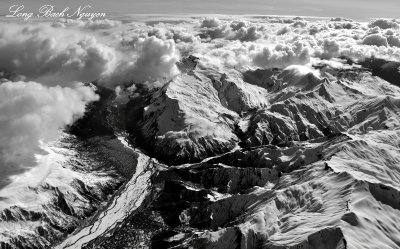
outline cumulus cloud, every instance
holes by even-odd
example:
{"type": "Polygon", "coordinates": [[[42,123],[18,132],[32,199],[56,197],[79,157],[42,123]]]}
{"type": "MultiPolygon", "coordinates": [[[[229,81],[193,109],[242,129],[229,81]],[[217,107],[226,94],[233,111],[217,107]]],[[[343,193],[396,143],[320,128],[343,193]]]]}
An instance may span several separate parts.
{"type": "Polygon", "coordinates": [[[98,42],[95,37],[79,35],[71,31],[60,32],[60,31],[45,25],[13,25],[4,23],[0,25],[0,53],[3,57],[0,61],[0,69],[4,71],[11,72],[23,76],[28,80],[37,81],[48,84],[62,84],[73,81],[92,81],[111,71],[116,62],[116,56],[114,50],[98,42]]]}
{"type": "MultiPolygon", "coordinates": [[[[200,42],[200,38],[191,31],[188,31],[181,28],[180,27],[170,28],[160,25],[156,27],[155,27],[147,32],[147,37],[155,36],[160,39],[165,40],[172,39],[177,43],[195,43],[200,42]]],[[[146,34],[145,36],[142,36],[142,38],[146,38],[146,34]]]]}
{"type": "Polygon", "coordinates": [[[0,84],[0,165],[4,170],[4,164],[13,164],[17,167],[23,166],[33,166],[25,164],[32,163],[33,154],[41,152],[40,143],[52,141],[57,139],[59,134],[59,130],[70,124],[84,114],[87,102],[98,100],[98,97],[90,87],[86,87],[81,84],[72,88],[59,86],[47,87],[41,84],[34,82],[12,82],[8,81],[0,84]]]}
{"type": "Polygon", "coordinates": [[[200,27],[200,34],[204,36],[204,31],[215,30],[223,31],[218,33],[224,39],[204,40],[194,50],[200,59],[201,66],[222,67],[234,67],[238,70],[247,70],[254,67],[267,68],[276,67],[283,68],[292,64],[302,65],[321,60],[330,60],[344,56],[355,61],[362,60],[371,57],[375,57],[395,60],[399,60],[398,39],[399,35],[395,29],[388,29],[384,31],[379,27],[370,27],[366,24],[346,19],[338,19],[327,21],[305,22],[302,18],[280,19],[267,18],[262,24],[255,22],[248,26],[264,27],[257,29],[261,33],[261,37],[253,42],[229,39],[227,37],[233,37],[231,31],[245,26],[236,21],[213,19],[204,19],[200,27]],[[308,23],[302,26],[300,22],[308,23]]]}
{"type": "Polygon", "coordinates": [[[368,34],[377,34],[381,33],[381,28],[380,28],[376,26],[376,27],[371,28],[368,30],[368,34]]]}
{"type": "Polygon", "coordinates": [[[389,29],[393,28],[394,29],[398,29],[400,27],[396,20],[381,19],[377,19],[370,23],[368,26],[372,28],[377,27],[381,28],[382,29],[389,29]]]}
{"type": "Polygon", "coordinates": [[[333,22],[353,22],[353,20],[351,19],[340,17],[333,17],[335,18],[331,18],[330,21],[333,22]]]}
{"type": "Polygon", "coordinates": [[[77,28],[89,30],[93,31],[110,29],[119,27],[123,24],[122,23],[121,21],[106,19],[88,20],[70,19],[66,19],[63,18],[59,19],[51,25],[51,27],[56,28],[77,28]]]}
{"type": "Polygon", "coordinates": [[[134,80],[135,79],[138,81],[143,81],[161,78],[168,78],[174,75],[179,73],[176,63],[179,59],[179,54],[175,46],[175,42],[172,40],[161,40],[154,37],[150,37],[150,38],[139,41],[138,47],[139,55],[135,63],[132,72],[134,80]]]}
{"type": "MultiPolygon", "coordinates": [[[[157,80],[174,76],[179,72],[175,64],[179,59],[179,53],[173,40],[165,38],[160,39],[153,37],[147,37],[146,32],[136,38],[127,46],[123,47],[116,42],[91,33],[88,35],[75,28],[58,29],[46,24],[34,25],[10,25],[0,24],[0,52],[2,56],[0,63],[0,71],[19,76],[13,79],[22,79],[26,81],[34,81],[49,85],[62,85],[67,86],[72,82],[91,82],[96,81],[106,86],[114,87],[118,84],[134,81],[138,83],[151,80],[157,80]]],[[[182,32],[171,32],[171,36],[180,41],[185,39],[190,42],[192,37],[182,32]]],[[[104,25],[108,22],[98,22],[94,21],[84,25],[104,25]]]]}
{"type": "Polygon", "coordinates": [[[261,36],[262,35],[258,32],[256,27],[255,26],[251,26],[249,27],[241,27],[240,29],[236,30],[234,30],[235,32],[234,38],[232,39],[237,39],[241,41],[254,41],[260,38],[261,36]]]}
{"type": "Polygon", "coordinates": [[[106,29],[116,28],[122,25],[121,21],[115,20],[104,19],[90,20],[69,19],[68,19],[60,19],[55,23],[51,26],[56,27],[77,27],[85,29],[93,30],[106,29]]]}
{"type": "Polygon", "coordinates": [[[383,46],[386,47],[388,46],[388,43],[387,38],[379,34],[372,34],[367,36],[363,39],[362,43],[365,45],[383,46]]]}
{"type": "Polygon", "coordinates": [[[353,22],[344,22],[340,21],[342,22],[334,22],[327,25],[330,27],[336,29],[359,29],[361,25],[359,23],[353,22]]]}
{"type": "Polygon", "coordinates": [[[326,25],[318,24],[313,24],[309,26],[308,31],[310,35],[315,35],[320,32],[328,29],[326,25]]]}
{"type": "Polygon", "coordinates": [[[277,35],[283,35],[290,32],[292,30],[287,26],[286,26],[282,27],[282,28],[278,30],[277,35]]]}
{"type": "Polygon", "coordinates": [[[201,59],[198,61],[200,68],[213,68],[216,70],[222,69],[227,67],[230,68],[244,69],[249,67],[251,63],[251,55],[256,49],[253,44],[243,43],[237,40],[233,41],[221,41],[215,41],[211,44],[206,44],[202,43],[197,45],[194,49],[193,55],[201,59]]]}
{"type": "Polygon", "coordinates": [[[274,67],[283,68],[294,64],[299,65],[306,64],[310,62],[311,53],[310,49],[301,42],[297,41],[292,44],[277,44],[274,48],[266,47],[261,51],[255,55],[253,59],[253,63],[257,66],[267,68],[265,67],[272,68],[274,67]]]}
{"type": "Polygon", "coordinates": [[[325,39],[323,43],[323,51],[321,55],[320,54],[320,58],[325,59],[329,59],[337,57],[340,55],[340,45],[336,42],[337,41],[325,39]]]}
{"type": "Polygon", "coordinates": [[[387,36],[387,40],[389,45],[393,47],[397,47],[400,48],[400,40],[399,36],[392,35],[388,35],[390,36],[387,36]]]}
{"type": "Polygon", "coordinates": [[[170,78],[179,73],[176,63],[180,60],[180,55],[176,48],[174,40],[162,40],[154,36],[147,38],[140,38],[135,45],[135,54],[136,58],[131,61],[125,61],[121,62],[111,77],[104,80],[120,83],[127,83],[126,80],[133,80],[134,82],[141,83],[148,81],[154,81],[166,78],[170,78]]]}
{"type": "Polygon", "coordinates": [[[231,40],[250,41],[254,41],[261,38],[262,34],[258,30],[256,26],[252,25],[247,22],[243,21],[235,22],[224,22],[216,18],[207,18],[202,21],[200,26],[201,30],[201,34],[202,38],[208,38],[212,39],[223,38],[231,40]]]}
{"type": "Polygon", "coordinates": [[[245,70],[256,67],[279,67],[283,68],[291,64],[307,64],[319,59],[328,60],[344,56],[354,60],[361,60],[373,56],[388,59],[399,60],[398,40],[399,34],[395,28],[383,30],[381,27],[341,18],[330,20],[306,21],[301,18],[272,18],[268,17],[264,19],[254,18],[239,21],[228,17],[222,18],[208,18],[174,27],[165,23],[157,27],[157,31],[150,32],[146,35],[154,35],[161,40],[173,39],[177,49],[185,55],[192,54],[200,58],[199,62],[202,67],[233,68],[237,70],[245,70]],[[171,30],[183,30],[186,35],[190,34],[202,38],[194,43],[179,41],[171,30]]]}
{"type": "Polygon", "coordinates": [[[303,20],[299,20],[295,22],[291,25],[294,27],[306,27],[308,24],[308,22],[303,20]]]}
{"type": "Polygon", "coordinates": [[[207,18],[203,20],[201,24],[201,28],[215,28],[221,26],[222,22],[217,18],[213,17],[214,18],[207,18]]]}

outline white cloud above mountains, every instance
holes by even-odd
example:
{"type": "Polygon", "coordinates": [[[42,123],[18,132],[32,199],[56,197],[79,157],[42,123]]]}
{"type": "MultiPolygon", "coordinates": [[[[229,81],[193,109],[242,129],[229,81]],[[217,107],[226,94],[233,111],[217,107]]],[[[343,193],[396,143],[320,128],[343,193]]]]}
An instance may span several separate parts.
{"type": "Polygon", "coordinates": [[[291,65],[301,65],[306,64],[310,62],[311,54],[310,49],[301,42],[297,41],[292,44],[279,44],[272,48],[268,47],[264,47],[261,51],[255,54],[252,61],[257,66],[263,68],[271,68],[275,67],[279,68],[283,68],[287,67],[291,65]]]}
{"type": "Polygon", "coordinates": [[[254,41],[261,38],[262,34],[260,31],[260,27],[255,26],[255,25],[245,21],[224,22],[216,18],[207,18],[202,21],[200,26],[201,30],[200,37],[207,39],[211,39],[224,38],[230,40],[250,41],[254,41]]]}
{"type": "Polygon", "coordinates": [[[27,80],[31,80],[36,81],[50,85],[64,84],[76,81],[91,81],[96,79],[109,72],[116,65],[116,55],[112,48],[98,42],[94,36],[86,36],[81,33],[70,30],[62,30],[51,27],[47,25],[31,25],[33,26],[4,24],[0,26],[0,52],[2,55],[0,62],[0,68],[5,71],[14,73],[21,76],[27,80]]]}
{"type": "Polygon", "coordinates": [[[0,164],[9,163],[17,164],[17,167],[22,165],[27,166],[32,166],[32,158],[34,154],[40,152],[40,142],[47,142],[57,140],[59,133],[59,129],[61,129],[83,115],[87,103],[98,99],[98,97],[91,88],[81,85],[77,85],[73,87],[64,87],[58,86],[48,87],[35,82],[13,82],[7,81],[0,84],[0,164]]]}
{"type": "Polygon", "coordinates": [[[130,70],[122,73],[130,78],[120,78],[120,83],[132,81],[140,82],[148,80],[156,80],[161,78],[170,77],[178,73],[175,63],[179,60],[179,53],[173,40],[164,40],[154,37],[141,37],[128,49],[120,50],[119,43],[112,41],[110,37],[105,37],[101,34],[87,33],[79,29],[84,26],[91,30],[93,25],[113,28],[107,23],[100,23],[90,22],[88,25],[79,20],[79,26],[71,25],[56,28],[48,24],[30,25],[20,25],[0,24],[0,52],[2,56],[0,63],[0,69],[18,75],[22,79],[35,81],[50,85],[67,85],[71,82],[91,82],[96,80],[105,85],[115,86],[114,82],[108,81],[115,78],[115,73],[121,74],[121,69],[130,70]]]}
{"type": "Polygon", "coordinates": [[[400,60],[399,48],[400,42],[397,21],[380,19],[372,21],[368,24],[340,18],[329,20],[318,19],[312,20],[307,20],[303,18],[259,18],[247,20],[248,26],[255,27],[260,34],[258,39],[244,41],[236,38],[232,32],[232,27],[237,21],[227,18],[223,20],[215,18],[207,18],[202,20],[199,30],[193,29],[194,33],[199,32],[200,37],[207,38],[203,43],[195,45],[193,50],[208,63],[213,66],[233,66],[238,69],[274,67],[285,67],[292,64],[308,64],[314,60],[327,59],[344,56],[354,60],[361,60],[373,56],[393,60],[400,60]]]}
{"type": "Polygon", "coordinates": [[[153,36],[146,38],[139,38],[135,44],[134,50],[136,58],[132,61],[126,60],[120,61],[114,72],[102,80],[106,85],[113,84],[113,85],[128,82],[132,82],[141,83],[149,81],[154,81],[162,79],[168,79],[179,73],[179,71],[176,65],[180,58],[179,53],[176,48],[174,40],[171,39],[167,40],[163,40],[153,36]]]}

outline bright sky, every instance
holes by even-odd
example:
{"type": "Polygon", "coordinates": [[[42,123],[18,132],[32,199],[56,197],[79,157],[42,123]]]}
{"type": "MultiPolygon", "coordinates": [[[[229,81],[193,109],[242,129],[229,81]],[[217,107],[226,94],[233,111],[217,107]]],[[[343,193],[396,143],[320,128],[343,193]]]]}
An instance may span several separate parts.
{"type": "Polygon", "coordinates": [[[77,6],[89,4],[93,6],[92,12],[106,12],[107,14],[118,13],[151,14],[250,14],[273,15],[288,15],[342,17],[347,17],[355,19],[362,19],[379,17],[396,18],[400,18],[400,0],[139,0],[71,0],[67,1],[63,0],[1,0],[0,5],[0,13],[7,13],[10,6],[16,4],[24,4],[26,9],[30,9],[35,12],[41,6],[45,4],[54,4],[56,9],[60,11],[66,7],[77,8],[77,6]]]}

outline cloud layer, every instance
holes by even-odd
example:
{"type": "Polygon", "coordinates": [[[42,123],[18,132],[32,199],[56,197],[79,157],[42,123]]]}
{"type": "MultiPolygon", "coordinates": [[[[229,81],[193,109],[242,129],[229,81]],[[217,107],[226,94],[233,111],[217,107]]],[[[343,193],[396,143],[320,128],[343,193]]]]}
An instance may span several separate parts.
{"type": "Polygon", "coordinates": [[[124,23],[112,20],[100,20],[92,22],[64,20],[53,23],[31,24],[0,24],[0,50],[4,59],[0,61],[0,69],[12,73],[25,81],[30,80],[50,85],[67,85],[73,81],[86,82],[96,81],[107,86],[114,87],[119,84],[153,82],[171,78],[180,73],[175,63],[184,55],[193,54],[200,57],[202,66],[217,67],[233,67],[244,70],[249,68],[284,67],[294,64],[306,64],[318,59],[327,59],[345,56],[357,61],[372,56],[398,60],[400,44],[399,23],[395,20],[378,19],[365,24],[342,18],[334,18],[330,20],[308,20],[301,18],[243,18],[239,19],[224,17],[207,17],[197,19],[183,18],[178,22],[169,21],[161,22],[132,21],[124,23]]]}
{"type": "Polygon", "coordinates": [[[90,87],[78,86],[74,88],[69,88],[57,86],[53,87],[47,87],[35,82],[5,82],[0,85],[0,123],[1,131],[0,138],[1,150],[4,158],[15,158],[26,155],[33,149],[39,148],[39,141],[48,141],[58,137],[58,130],[71,123],[84,114],[86,103],[99,99],[90,87]]]}
{"type": "Polygon", "coordinates": [[[27,81],[34,81],[43,83],[47,85],[67,85],[72,82],[88,82],[97,81],[105,85],[114,86],[119,83],[135,81],[140,82],[171,77],[179,72],[175,64],[179,59],[179,53],[175,47],[175,43],[172,39],[168,40],[162,40],[152,36],[139,37],[128,48],[120,46],[122,41],[113,41],[111,37],[92,30],[114,28],[115,23],[121,24],[114,21],[92,22],[63,21],[55,24],[18,25],[0,24],[0,52],[2,56],[0,63],[0,70],[11,73],[21,79],[27,81]],[[110,82],[117,78],[120,82],[110,82]]]}
{"type": "Polygon", "coordinates": [[[32,80],[52,85],[63,84],[75,81],[91,81],[110,71],[116,62],[116,57],[112,49],[102,44],[98,43],[95,37],[91,36],[85,36],[70,30],[63,31],[43,25],[35,25],[31,26],[19,25],[0,25],[0,52],[2,55],[0,62],[0,69],[19,75],[26,80],[32,80]]]}
{"type": "Polygon", "coordinates": [[[0,83],[0,164],[12,164],[16,167],[27,166],[33,166],[33,155],[40,152],[40,142],[44,143],[56,140],[59,135],[59,130],[70,124],[75,120],[84,114],[87,102],[98,100],[98,97],[90,87],[79,85],[73,88],[57,86],[49,87],[43,85],[35,82],[7,82],[0,83]]]}

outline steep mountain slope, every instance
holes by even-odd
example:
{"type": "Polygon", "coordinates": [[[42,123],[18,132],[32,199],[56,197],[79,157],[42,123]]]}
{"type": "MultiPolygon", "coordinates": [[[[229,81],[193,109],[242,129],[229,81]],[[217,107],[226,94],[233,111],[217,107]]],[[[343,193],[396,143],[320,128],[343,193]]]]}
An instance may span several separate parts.
{"type": "Polygon", "coordinates": [[[143,140],[138,142],[152,154],[166,162],[174,164],[200,160],[215,154],[227,152],[235,147],[239,140],[235,133],[235,124],[239,119],[241,113],[247,112],[267,106],[266,93],[264,89],[250,85],[242,81],[236,81],[238,74],[234,74],[230,77],[223,73],[218,73],[208,70],[198,70],[178,76],[152,95],[149,101],[149,105],[145,107],[141,120],[136,120],[140,135],[143,140]]]}

